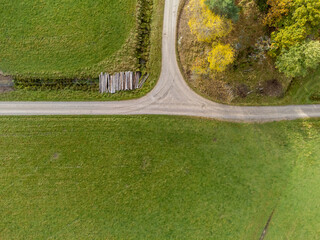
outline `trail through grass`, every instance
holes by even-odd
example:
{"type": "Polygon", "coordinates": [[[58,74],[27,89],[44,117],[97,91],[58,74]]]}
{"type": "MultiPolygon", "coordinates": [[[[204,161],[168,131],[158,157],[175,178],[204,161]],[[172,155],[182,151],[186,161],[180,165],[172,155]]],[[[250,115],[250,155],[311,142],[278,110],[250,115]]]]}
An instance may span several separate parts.
{"type": "Polygon", "coordinates": [[[276,211],[267,233],[268,239],[284,239],[290,235],[294,239],[316,239],[319,235],[319,164],[320,120],[307,120],[261,124],[241,124],[180,117],[151,116],[111,117],[0,117],[0,239],[7,239],[227,239],[258,239],[272,211],[276,207],[276,211]]]}

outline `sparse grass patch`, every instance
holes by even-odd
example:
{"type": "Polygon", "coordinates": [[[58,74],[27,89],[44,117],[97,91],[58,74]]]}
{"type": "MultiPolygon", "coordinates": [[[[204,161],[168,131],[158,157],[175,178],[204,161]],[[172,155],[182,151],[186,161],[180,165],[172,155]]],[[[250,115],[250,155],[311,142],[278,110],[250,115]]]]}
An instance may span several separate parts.
{"type": "Polygon", "coordinates": [[[320,222],[318,208],[320,196],[318,184],[320,127],[319,120],[307,120],[261,124],[240,124],[182,117],[151,116],[113,117],[65,117],[0,117],[0,209],[0,238],[5,239],[191,239],[258,239],[271,212],[277,206],[274,218],[274,224],[270,224],[270,239],[283,239],[290,234],[296,239],[303,233],[304,239],[313,239],[317,236],[320,222]],[[294,212],[288,212],[286,202],[294,206],[294,212]]]}

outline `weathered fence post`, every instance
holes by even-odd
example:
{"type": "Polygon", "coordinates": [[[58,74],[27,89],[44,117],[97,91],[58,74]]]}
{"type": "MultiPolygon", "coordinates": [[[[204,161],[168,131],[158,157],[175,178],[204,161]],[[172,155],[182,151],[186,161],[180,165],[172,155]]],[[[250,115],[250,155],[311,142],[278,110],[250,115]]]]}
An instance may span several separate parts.
{"type": "Polygon", "coordinates": [[[106,91],[107,84],[105,74],[101,73],[99,76],[99,89],[100,93],[105,93],[106,91]]]}
{"type": "Polygon", "coordinates": [[[120,72],[120,90],[123,90],[123,74],[124,73],[120,72]]]}
{"type": "Polygon", "coordinates": [[[133,78],[132,80],[133,75],[132,77],[132,72],[129,72],[129,90],[132,90],[133,78]]]}
{"type": "Polygon", "coordinates": [[[99,92],[102,93],[103,93],[102,90],[102,73],[103,75],[102,71],[101,74],[99,76],[99,92]]]}
{"type": "Polygon", "coordinates": [[[128,90],[129,88],[128,80],[129,78],[128,72],[123,73],[125,74],[125,83],[124,90],[128,90]]]}

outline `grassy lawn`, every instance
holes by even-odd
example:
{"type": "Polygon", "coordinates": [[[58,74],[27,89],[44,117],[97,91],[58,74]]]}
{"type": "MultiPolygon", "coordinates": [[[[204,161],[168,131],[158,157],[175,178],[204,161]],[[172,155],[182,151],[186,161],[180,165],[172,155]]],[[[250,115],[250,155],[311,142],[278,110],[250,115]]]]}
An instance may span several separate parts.
{"type": "Polygon", "coordinates": [[[133,39],[131,35],[134,34],[135,20],[136,0],[121,0],[121,4],[117,1],[62,0],[58,1],[48,0],[36,0],[32,1],[26,0],[6,0],[1,2],[0,9],[0,41],[1,45],[0,54],[0,69],[7,74],[25,77],[69,78],[85,76],[97,77],[101,71],[111,71],[129,67],[133,69],[136,65],[134,42],[127,39],[133,39]]]}
{"type": "MultiPolygon", "coordinates": [[[[119,92],[113,95],[109,94],[102,95],[97,92],[89,91],[74,91],[66,89],[58,91],[40,90],[34,91],[23,89],[18,89],[14,91],[0,94],[0,101],[94,101],[117,100],[123,100],[141,97],[151,90],[155,85],[160,75],[161,69],[162,28],[163,22],[164,4],[164,0],[154,0],[151,25],[150,40],[150,51],[149,60],[147,63],[147,70],[150,74],[149,78],[142,88],[131,92],[119,92]]],[[[113,55],[104,54],[104,59],[97,65],[89,66],[89,62],[85,59],[80,60],[86,64],[86,68],[79,71],[73,68],[71,75],[67,72],[69,68],[68,63],[63,66],[68,66],[62,72],[39,72],[29,73],[32,75],[40,76],[43,74],[47,77],[56,77],[61,75],[79,76],[83,75],[86,76],[91,75],[97,77],[101,71],[116,71],[135,69],[132,65],[133,58],[131,52],[135,49],[132,47],[130,48],[131,41],[127,42],[123,45],[119,45],[120,38],[114,44],[118,44],[120,49],[113,55]]],[[[124,24],[120,29],[127,28],[133,25],[135,5],[133,0],[125,0],[131,4],[118,4],[118,2],[108,1],[99,1],[92,5],[98,8],[102,5],[106,5],[105,9],[109,12],[107,16],[111,14],[107,8],[108,3],[112,9],[117,9],[120,11],[111,11],[113,15],[118,15],[114,18],[120,21],[115,25],[106,24],[102,25],[99,23],[104,19],[109,20],[102,17],[101,21],[97,21],[97,16],[91,16],[93,21],[99,26],[113,29],[118,37],[119,32],[117,24],[124,24]],[[131,5],[133,13],[128,16],[123,17],[122,15],[126,15],[130,8],[131,5]],[[126,20],[131,21],[130,24],[126,24],[126,20]],[[111,7],[114,3],[117,7],[111,7]]],[[[23,58],[19,60],[20,67],[26,68],[25,76],[29,70],[28,63],[23,62],[25,57],[33,56],[39,60],[37,54],[46,54],[46,52],[40,52],[36,49],[33,55],[28,54],[23,58]]],[[[91,58],[98,59],[93,50],[90,53],[86,58],[91,58]]],[[[0,53],[5,50],[10,57],[14,57],[16,55],[9,53],[9,49],[0,49],[0,53]]],[[[7,5],[15,5],[20,6],[21,2],[6,2],[7,5]]],[[[75,4],[82,5],[88,1],[82,1],[78,2],[70,2],[69,5],[75,4]]],[[[2,61],[6,58],[0,58],[0,69],[4,69],[2,61]]],[[[78,49],[74,54],[80,54],[86,49],[78,49]]],[[[110,38],[104,38],[105,44],[109,44],[110,38]]],[[[71,61],[69,57],[63,60],[66,62],[71,61]]],[[[110,51],[111,46],[103,45],[110,51]]],[[[0,10],[4,10],[5,6],[0,6],[0,10]]],[[[124,37],[128,37],[128,33],[124,32],[124,37]]],[[[41,67],[41,63],[33,67],[41,67]]],[[[89,29],[93,26],[84,25],[89,29]]],[[[7,64],[14,62],[6,60],[7,64]]],[[[5,29],[8,29],[7,25],[3,25],[5,29]]],[[[0,30],[2,20],[0,18],[0,30]]],[[[62,43],[61,48],[66,47],[62,43]]],[[[31,5],[36,3],[26,3],[31,5]]],[[[17,63],[11,67],[16,67],[17,63]]],[[[0,43],[2,36],[0,34],[0,43]]],[[[24,51],[32,50],[25,49],[24,51]]]]}
{"type": "Polygon", "coordinates": [[[316,239],[319,234],[320,213],[319,208],[320,191],[318,186],[320,166],[319,158],[320,120],[307,120],[261,124],[239,124],[181,117],[149,116],[111,117],[0,117],[0,210],[0,239],[230,239],[258,239],[273,209],[275,213],[270,226],[268,239],[316,239]]]}
{"type": "Polygon", "coordinates": [[[320,235],[320,190],[319,186],[320,180],[320,153],[319,142],[320,144],[319,129],[320,125],[318,123],[318,128],[314,129],[312,124],[305,122],[304,126],[307,130],[304,135],[298,134],[293,134],[292,137],[295,144],[298,144],[305,141],[315,144],[305,144],[296,150],[296,157],[294,163],[294,167],[291,173],[290,180],[281,200],[280,200],[272,221],[269,234],[266,239],[280,239],[319,239],[320,235]]]}

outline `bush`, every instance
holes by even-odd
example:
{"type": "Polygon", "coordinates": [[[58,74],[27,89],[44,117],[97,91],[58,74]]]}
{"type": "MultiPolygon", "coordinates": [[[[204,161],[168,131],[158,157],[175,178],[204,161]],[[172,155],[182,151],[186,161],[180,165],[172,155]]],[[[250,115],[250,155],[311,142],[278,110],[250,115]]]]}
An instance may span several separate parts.
{"type": "Polygon", "coordinates": [[[291,47],[295,45],[300,44],[308,37],[313,36],[313,39],[315,39],[319,36],[320,20],[320,0],[268,0],[267,4],[268,3],[271,7],[265,20],[265,23],[271,27],[275,27],[276,31],[272,33],[272,47],[270,52],[271,56],[277,56],[282,53],[283,50],[287,50],[291,47]]]}
{"type": "Polygon", "coordinates": [[[217,72],[223,72],[229,64],[233,63],[233,62],[235,58],[234,54],[235,55],[234,51],[229,44],[225,45],[218,43],[220,44],[216,44],[214,43],[212,51],[209,54],[208,60],[210,64],[210,69],[211,69],[217,72]]]}
{"type": "Polygon", "coordinates": [[[188,23],[190,28],[191,32],[197,36],[198,41],[211,42],[216,39],[223,37],[229,34],[232,29],[232,25],[230,20],[224,19],[210,11],[208,7],[204,2],[204,0],[191,0],[189,4],[188,12],[190,16],[190,19],[188,23]]]}
{"type": "Polygon", "coordinates": [[[99,80],[97,79],[81,79],[83,80],[77,79],[33,79],[17,78],[14,80],[14,84],[15,88],[19,89],[34,90],[54,90],[69,89],[74,90],[89,91],[87,90],[98,91],[99,89],[99,80]]]}
{"type": "Polygon", "coordinates": [[[267,3],[267,0],[256,0],[256,3],[260,11],[264,13],[267,13],[270,7],[267,3]]]}
{"type": "Polygon", "coordinates": [[[206,0],[206,2],[205,2],[208,6],[215,14],[226,17],[226,18],[231,19],[234,21],[237,21],[239,17],[239,9],[235,4],[234,0],[206,0]]]}
{"type": "Polygon", "coordinates": [[[301,76],[305,77],[308,73],[308,70],[318,68],[320,65],[320,41],[308,41],[310,42],[305,42],[301,44],[298,44],[292,47],[288,50],[284,50],[282,54],[277,58],[276,65],[280,72],[283,72],[286,76],[291,77],[296,77],[301,76]]]}

